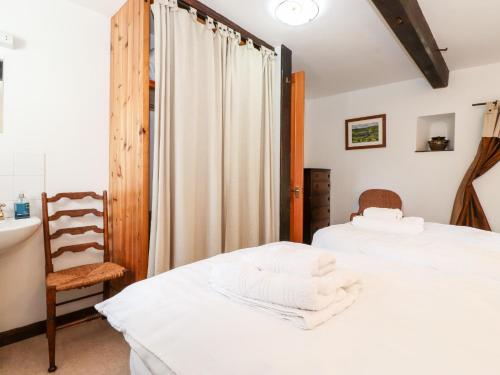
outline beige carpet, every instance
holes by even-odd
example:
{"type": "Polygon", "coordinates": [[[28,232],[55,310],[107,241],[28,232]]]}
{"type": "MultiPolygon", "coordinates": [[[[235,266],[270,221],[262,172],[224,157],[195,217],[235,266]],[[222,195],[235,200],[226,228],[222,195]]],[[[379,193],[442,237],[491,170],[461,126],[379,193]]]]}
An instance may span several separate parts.
{"type": "MultiPolygon", "coordinates": [[[[53,374],[60,375],[125,375],[129,374],[129,347],[120,334],[110,327],[107,321],[100,319],[92,321],[57,331],[56,348],[56,364],[59,369],[53,374]]],[[[47,374],[48,363],[47,342],[45,335],[41,335],[0,348],[0,375],[30,375],[47,374]]]]}

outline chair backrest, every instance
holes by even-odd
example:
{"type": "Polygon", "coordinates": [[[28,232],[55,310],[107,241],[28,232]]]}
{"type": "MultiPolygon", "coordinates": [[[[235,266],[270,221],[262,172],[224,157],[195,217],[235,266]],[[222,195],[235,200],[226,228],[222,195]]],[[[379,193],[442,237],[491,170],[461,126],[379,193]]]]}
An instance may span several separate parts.
{"type": "Polygon", "coordinates": [[[359,200],[359,208],[357,213],[351,214],[351,219],[357,215],[361,215],[366,208],[373,207],[385,208],[402,209],[402,201],[399,195],[393,191],[382,189],[371,189],[365,191],[360,195],[359,200]]]}
{"type": "Polygon", "coordinates": [[[42,193],[42,215],[44,240],[45,260],[45,266],[46,274],[53,272],[53,264],[52,260],[66,252],[81,252],[91,248],[104,251],[103,261],[106,262],[110,260],[109,247],[108,224],[108,210],[107,191],[104,191],[102,195],[92,192],[83,192],[59,193],[52,197],[48,197],[46,193],[42,193]],[[66,210],[55,211],[49,216],[49,203],[55,203],[62,199],[77,200],[83,199],[89,197],[101,201],[103,209],[101,212],[95,208],[66,210]],[[65,234],[74,235],[80,235],[88,232],[102,233],[103,237],[103,243],[91,242],[60,247],[54,252],[52,252],[51,245],[51,241],[56,239],[65,234]],[[60,219],[65,216],[72,218],[82,217],[91,214],[98,217],[102,217],[103,221],[102,228],[96,225],[62,228],[51,233],[49,223],[60,219]]]}

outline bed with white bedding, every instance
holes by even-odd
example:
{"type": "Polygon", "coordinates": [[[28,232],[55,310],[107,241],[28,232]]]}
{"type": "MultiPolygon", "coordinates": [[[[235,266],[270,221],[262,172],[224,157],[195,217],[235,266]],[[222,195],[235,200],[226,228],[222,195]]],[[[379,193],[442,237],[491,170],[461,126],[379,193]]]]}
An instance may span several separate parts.
{"type": "Polygon", "coordinates": [[[500,235],[473,229],[426,223],[424,232],[417,235],[387,235],[356,229],[350,224],[333,226],[317,231],[313,245],[329,249],[336,254],[337,264],[358,272],[363,280],[363,290],[356,302],[344,312],[311,331],[303,330],[285,321],[234,302],[213,291],[208,283],[211,270],[215,263],[242,256],[247,250],[237,251],[185,266],[130,286],[116,296],[96,306],[115,328],[123,333],[132,350],[131,370],[134,375],[167,374],[189,375],[210,374],[330,374],[353,375],[377,374],[390,375],[411,374],[496,375],[500,373],[500,235]]]}

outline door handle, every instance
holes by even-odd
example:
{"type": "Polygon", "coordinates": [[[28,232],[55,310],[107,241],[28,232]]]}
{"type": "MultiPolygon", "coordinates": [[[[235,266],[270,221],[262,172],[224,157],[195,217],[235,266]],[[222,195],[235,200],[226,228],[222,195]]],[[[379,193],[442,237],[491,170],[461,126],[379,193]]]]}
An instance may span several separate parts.
{"type": "Polygon", "coordinates": [[[294,193],[295,198],[299,198],[300,196],[300,192],[303,190],[299,187],[297,186],[292,189],[292,193],[294,193]]]}

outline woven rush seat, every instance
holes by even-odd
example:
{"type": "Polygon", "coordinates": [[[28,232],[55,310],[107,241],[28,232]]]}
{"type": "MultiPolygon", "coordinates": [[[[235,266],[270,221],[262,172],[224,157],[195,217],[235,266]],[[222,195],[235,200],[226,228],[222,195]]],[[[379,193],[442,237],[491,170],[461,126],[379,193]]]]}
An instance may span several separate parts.
{"type": "Polygon", "coordinates": [[[55,272],[49,273],[46,278],[46,284],[48,288],[55,288],[57,292],[67,290],[86,287],[103,282],[119,278],[123,276],[126,269],[120,265],[110,262],[89,264],[70,268],[55,272]]]}

